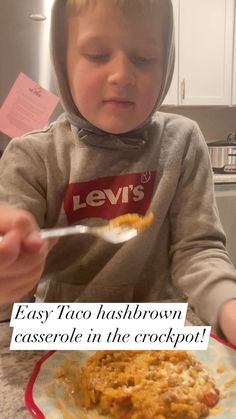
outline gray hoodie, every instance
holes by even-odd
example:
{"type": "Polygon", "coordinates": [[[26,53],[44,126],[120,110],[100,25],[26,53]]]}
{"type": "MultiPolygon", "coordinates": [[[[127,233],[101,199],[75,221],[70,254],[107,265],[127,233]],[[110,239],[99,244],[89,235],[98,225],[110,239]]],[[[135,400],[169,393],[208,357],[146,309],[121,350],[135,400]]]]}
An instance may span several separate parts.
{"type": "Polygon", "coordinates": [[[171,287],[188,297],[189,301],[203,321],[217,327],[217,318],[220,306],[224,301],[236,297],[236,274],[225,249],[225,237],[220,224],[213,191],[213,182],[206,143],[196,123],[186,118],[157,111],[170,85],[174,65],[173,20],[171,2],[165,0],[168,10],[168,23],[169,33],[166,41],[165,76],[155,109],[146,122],[134,131],[118,136],[101,131],[83,119],[74,105],[68,86],[65,70],[65,0],[55,0],[52,21],[52,53],[59,91],[66,112],[44,130],[30,133],[20,138],[11,141],[0,163],[0,200],[30,211],[35,217],[40,227],[46,228],[80,223],[90,225],[99,225],[114,217],[127,213],[134,212],[144,215],[151,210],[154,214],[154,223],[149,229],[125,244],[113,245],[91,236],[81,236],[61,239],[49,255],[43,276],[35,292],[37,301],[58,302],[137,302],[158,301],[168,298],[171,287]]]}

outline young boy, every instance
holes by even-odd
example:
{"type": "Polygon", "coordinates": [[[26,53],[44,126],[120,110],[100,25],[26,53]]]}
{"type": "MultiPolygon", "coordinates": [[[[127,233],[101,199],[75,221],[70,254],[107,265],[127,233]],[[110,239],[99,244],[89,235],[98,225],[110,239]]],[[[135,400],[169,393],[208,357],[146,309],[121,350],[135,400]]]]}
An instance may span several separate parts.
{"type": "Polygon", "coordinates": [[[52,52],[59,90],[65,113],[54,123],[40,132],[31,133],[11,142],[0,163],[0,232],[5,236],[0,244],[0,296],[2,304],[36,295],[36,301],[55,302],[131,302],[159,301],[168,297],[167,290],[171,284],[188,296],[189,301],[203,321],[222,331],[231,342],[236,343],[236,274],[225,249],[225,238],[219,220],[214,198],[211,171],[206,144],[196,123],[183,117],[156,112],[170,85],[174,65],[173,22],[171,2],[167,0],[55,0],[52,20],[52,52]],[[112,245],[91,236],[76,236],[55,241],[42,241],[38,234],[38,229],[81,223],[89,225],[99,225],[121,214],[136,212],[143,215],[150,211],[154,212],[154,222],[151,228],[123,245],[112,245]]]}

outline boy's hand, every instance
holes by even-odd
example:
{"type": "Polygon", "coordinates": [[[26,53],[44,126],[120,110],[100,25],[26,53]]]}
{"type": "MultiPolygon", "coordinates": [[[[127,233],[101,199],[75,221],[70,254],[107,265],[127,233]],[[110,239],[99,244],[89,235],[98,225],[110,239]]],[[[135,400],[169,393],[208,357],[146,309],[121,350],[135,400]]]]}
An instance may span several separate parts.
{"type": "Polygon", "coordinates": [[[38,233],[39,229],[33,216],[25,210],[19,210],[9,206],[2,206],[0,209],[0,234],[4,236],[0,243],[0,302],[9,302],[19,299],[32,290],[39,280],[43,272],[47,256],[52,247],[56,244],[57,240],[42,240],[38,233]]]}
{"type": "Polygon", "coordinates": [[[236,345],[236,299],[232,299],[227,301],[222,305],[220,313],[219,321],[220,327],[222,331],[230,343],[236,345]]]}

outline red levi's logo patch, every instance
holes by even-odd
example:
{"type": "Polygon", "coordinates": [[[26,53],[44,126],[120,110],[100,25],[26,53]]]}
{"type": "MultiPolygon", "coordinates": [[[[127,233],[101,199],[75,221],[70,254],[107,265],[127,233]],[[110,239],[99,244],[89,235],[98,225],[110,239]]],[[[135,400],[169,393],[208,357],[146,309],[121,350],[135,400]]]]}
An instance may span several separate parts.
{"type": "Polygon", "coordinates": [[[144,216],[148,209],[152,199],[155,179],[155,172],[146,172],[144,173],[134,173],[117,176],[105,177],[86,182],[73,183],[69,185],[64,199],[64,208],[69,224],[73,224],[84,218],[100,218],[108,220],[127,213],[137,213],[144,216]]]}

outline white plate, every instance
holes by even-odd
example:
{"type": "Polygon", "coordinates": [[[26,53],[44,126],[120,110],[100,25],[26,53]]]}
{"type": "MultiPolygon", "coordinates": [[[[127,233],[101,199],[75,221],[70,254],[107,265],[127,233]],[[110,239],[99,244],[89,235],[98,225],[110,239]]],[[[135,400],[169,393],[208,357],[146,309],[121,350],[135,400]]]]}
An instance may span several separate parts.
{"type": "MultiPolygon", "coordinates": [[[[102,418],[104,417],[90,411],[88,416],[82,409],[78,411],[78,408],[70,401],[63,398],[62,389],[58,385],[56,389],[56,395],[52,394],[52,390],[55,386],[55,372],[62,363],[67,360],[75,361],[82,365],[88,357],[95,353],[92,351],[51,351],[46,354],[36,365],[26,388],[25,397],[26,406],[34,418],[41,419],[91,419],[102,418]],[[58,400],[60,404],[58,407],[58,400]]],[[[217,406],[212,410],[212,414],[207,417],[210,419],[236,419],[236,350],[212,334],[207,351],[193,351],[194,355],[206,366],[209,371],[210,375],[214,377],[217,386],[220,390],[222,396],[226,396],[226,398],[221,398],[217,406]],[[230,387],[225,387],[225,383],[231,383],[230,387]]]]}

